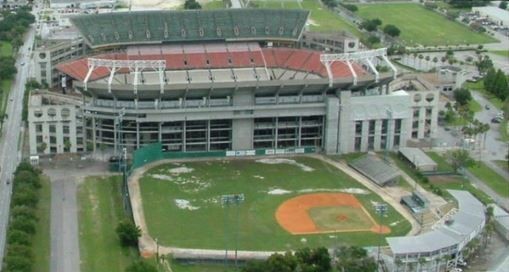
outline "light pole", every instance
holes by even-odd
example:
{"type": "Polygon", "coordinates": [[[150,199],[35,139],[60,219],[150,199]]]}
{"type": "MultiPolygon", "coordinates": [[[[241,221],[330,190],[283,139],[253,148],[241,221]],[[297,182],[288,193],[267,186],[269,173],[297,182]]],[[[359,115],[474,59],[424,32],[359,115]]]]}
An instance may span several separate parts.
{"type": "Polygon", "coordinates": [[[228,195],[221,195],[221,202],[225,209],[225,255],[224,264],[226,268],[228,256],[228,249],[227,228],[228,224],[227,211],[228,207],[232,204],[236,206],[236,213],[235,234],[235,266],[237,266],[237,262],[238,240],[239,217],[239,205],[244,202],[245,198],[244,194],[232,194],[228,195]]]}
{"type": "MultiPolygon", "coordinates": [[[[382,238],[383,237],[382,232],[382,222],[383,216],[387,213],[388,209],[388,207],[386,203],[378,203],[377,205],[376,203],[375,209],[376,213],[380,216],[379,229],[379,239],[377,253],[377,266],[379,269],[380,263],[380,250],[382,238]]],[[[376,270],[379,271],[378,269],[376,270]]]]}

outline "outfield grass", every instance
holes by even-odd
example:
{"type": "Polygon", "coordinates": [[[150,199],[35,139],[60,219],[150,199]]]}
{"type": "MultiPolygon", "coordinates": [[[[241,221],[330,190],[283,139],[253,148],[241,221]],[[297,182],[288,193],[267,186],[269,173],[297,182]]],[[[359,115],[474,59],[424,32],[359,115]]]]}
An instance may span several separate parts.
{"type": "MultiPolygon", "coordinates": [[[[362,232],[331,234],[292,235],[284,230],[275,220],[275,211],[282,202],[304,193],[296,191],[307,189],[318,189],[324,191],[342,188],[365,188],[350,177],[328,164],[319,160],[310,158],[297,158],[297,162],[313,168],[313,172],[305,172],[295,165],[283,164],[263,164],[248,160],[197,162],[184,163],[186,167],[193,168],[193,172],[172,176],[172,182],[153,175],[170,175],[168,169],[178,167],[174,165],[164,165],[153,168],[141,178],[140,185],[144,211],[150,235],[165,244],[177,247],[222,249],[225,247],[225,232],[228,233],[228,248],[234,248],[235,218],[239,217],[238,249],[253,250],[283,250],[300,248],[304,246],[331,246],[338,243],[364,246],[377,244],[380,238],[377,234],[370,232],[362,232]],[[239,207],[221,208],[220,195],[243,193],[246,199],[239,207]],[[177,207],[176,199],[187,201],[196,210],[188,210],[177,207]],[[274,189],[291,190],[290,194],[274,195],[267,193],[274,189]]],[[[388,225],[395,222],[400,222],[392,230],[391,236],[405,235],[411,228],[409,223],[393,209],[389,209],[389,214],[381,224],[388,225]]],[[[378,221],[372,202],[382,202],[381,198],[373,193],[356,196],[370,214],[378,221]]]]}
{"type": "Polygon", "coordinates": [[[134,250],[125,249],[120,246],[120,242],[115,232],[115,229],[118,223],[125,218],[121,197],[121,180],[119,176],[102,178],[102,177],[87,178],[84,182],[80,184],[78,192],[79,212],[80,247],[81,267],[81,272],[110,271],[123,271],[129,265],[136,254],[134,250]]]}
{"type": "Polygon", "coordinates": [[[303,8],[311,11],[310,18],[310,29],[313,31],[324,32],[339,31],[343,30],[348,31],[358,37],[362,36],[361,32],[357,28],[346,21],[340,16],[331,10],[322,5],[318,0],[303,0],[300,5],[296,1],[294,2],[270,0],[264,1],[253,1],[257,7],[264,8],[275,8],[298,9],[303,8]]]}
{"type": "Polygon", "coordinates": [[[37,230],[33,238],[33,244],[32,246],[34,254],[33,272],[49,272],[50,268],[50,220],[51,198],[51,185],[49,179],[45,177],[41,177],[41,184],[42,186],[39,191],[39,200],[36,215],[38,219],[36,228],[37,230]]]}
{"type": "Polygon", "coordinates": [[[503,101],[496,97],[492,94],[486,91],[484,87],[484,83],[482,79],[476,82],[467,82],[462,86],[467,89],[479,92],[481,94],[493,104],[496,108],[501,109],[503,105],[503,101]]]}
{"type": "Polygon", "coordinates": [[[509,197],[509,182],[492,170],[482,162],[476,164],[468,168],[471,173],[481,180],[498,194],[504,197],[509,197]]]}
{"type": "Polygon", "coordinates": [[[382,20],[383,25],[392,24],[397,26],[401,31],[401,38],[406,44],[415,46],[420,44],[425,46],[436,45],[477,44],[483,43],[496,42],[496,40],[486,35],[474,32],[460,23],[451,21],[438,13],[428,10],[420,5],[416,4],[395,4],[383,3],[385,4],[362,5],[358,5],[359,10],[357,13],[361,18],[370,19],[378,18],[382,20]]]}

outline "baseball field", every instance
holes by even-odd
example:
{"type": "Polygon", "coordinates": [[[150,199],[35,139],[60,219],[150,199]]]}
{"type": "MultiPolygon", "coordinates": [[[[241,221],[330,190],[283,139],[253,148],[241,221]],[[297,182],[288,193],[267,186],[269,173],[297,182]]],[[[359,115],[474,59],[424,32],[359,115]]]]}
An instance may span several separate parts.
{"type": "Polygon", "coordinates": [[[379,240],[379,233],[392,236],[405,235],[412,226],[390,206],[386,216],[381,218],[375,212],[375,204],[383,202],[381,198],[333,166],[318,159],[307,157],[297,158],[268,158],[253,160],[229,160],[195,161],[163,164],[147,170],[139,180],[144,214],[149,234],[161,244],[167,246],[190,248],[224,249],[225,247],[234,248],[236,243],[239,250],[284,250],[319,245],[330,246],[343,244],[362,245],[376,245],[379,240]],[[236,201],[224,205],[224,195],[243,195],[236,201]]]}

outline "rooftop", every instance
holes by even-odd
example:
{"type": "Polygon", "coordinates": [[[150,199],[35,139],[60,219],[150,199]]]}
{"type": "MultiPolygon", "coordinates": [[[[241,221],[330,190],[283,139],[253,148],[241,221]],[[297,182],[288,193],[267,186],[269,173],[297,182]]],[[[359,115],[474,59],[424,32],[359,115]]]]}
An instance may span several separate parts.
{"type": "Polygon", "coordinates": [[[433,252],[442,249],[452,247],[457,247],[457,250],[461,250],[460,245],[465,246],[465,241],[469,241],[475,237],[475,233],[481,229],[484,224],[485,218],[484,208],[483,204],[467,191],[453,190],[447,190],[457,200],[459,207],[458,212],[451,216],[448,224],[441,224],[432,231],[415,236],[403,237],[392,237],[386,238],[391,250],[395,254],[405,254],[433,252]]]}

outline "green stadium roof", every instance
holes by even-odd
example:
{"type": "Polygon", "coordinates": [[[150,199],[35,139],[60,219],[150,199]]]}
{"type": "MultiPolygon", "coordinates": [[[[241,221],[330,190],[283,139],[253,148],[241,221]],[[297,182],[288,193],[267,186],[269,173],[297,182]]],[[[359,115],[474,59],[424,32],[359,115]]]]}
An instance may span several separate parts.
{"type": "Polygon", "coordinates": [[[122,12],[72,16],[71,21],[79,30],[91,48],[116,45],[135,44],[149,44],[169,42],[208,41],[242,41],[255,40],[294,41],[299,40],[310,12],[300,9],[296,10],[282,9],[224,9],[220,10],[196,10],[174,11],[150,11],[122,12]]]}

